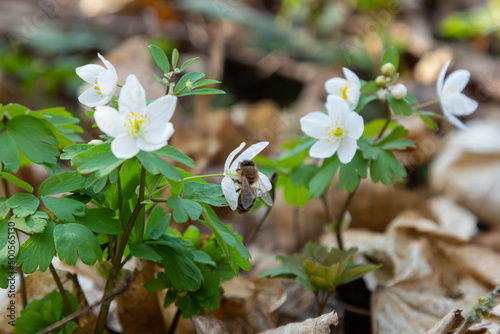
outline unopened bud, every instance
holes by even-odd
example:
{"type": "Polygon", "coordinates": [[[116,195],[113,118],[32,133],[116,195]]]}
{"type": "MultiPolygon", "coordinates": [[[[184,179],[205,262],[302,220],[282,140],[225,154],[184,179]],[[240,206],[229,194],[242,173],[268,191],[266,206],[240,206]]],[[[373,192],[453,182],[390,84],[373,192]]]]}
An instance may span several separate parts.
{"type": "Polygon", "coordinates": [[[99,145],[103,143],[103,141],[98,139],[95,139],[90,141],[89,140],[88,145],[99,145]]]}
{"type": "Polygon", "coordinates": [[[377,76],[375,80],[376,84],[380,87],[384,87],[386,83],[386,77],[382,75],[378,75],[380,76],[377,76]]]}
{"type": "Polygon", "coordinates": [[[190,91],[193,89],[193,82],[191,80],[187,80],[187,82],[186,82],[185,86],[189,92],[190,91]]]}
{"type": "Polygon", "coordinates": [[[382,75],[387,76],[391,76],[395,73],[396,69],[394,65],[391,63],[386,63],[381,67],[381,71],[382,75]]]}
{"type": "Polygon", "coordinates": [[[394,98],[399,100],[405,98],[407,94],[407,89],[405,85],[401,83],[388,87],[391,94],[394,98]]]}

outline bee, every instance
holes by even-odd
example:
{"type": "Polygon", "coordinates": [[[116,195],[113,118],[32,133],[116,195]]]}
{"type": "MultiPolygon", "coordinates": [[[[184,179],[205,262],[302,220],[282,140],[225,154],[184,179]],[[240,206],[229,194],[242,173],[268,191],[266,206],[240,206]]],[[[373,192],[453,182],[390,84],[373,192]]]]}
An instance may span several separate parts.
{"type": "Polygon", "coordinates": [[[237,211],[240,213],[247,213],[255,204],[257,197],[261,197],[265,203],[271,206],[273,202],[271,197],[259,177],[259,172],[256,167],[255,163],[251,160],[243,160],[235,171],[238,173],[238,179],[237,183],[240,183],[240,188],[236,191],[239,193],[237,211]]]}

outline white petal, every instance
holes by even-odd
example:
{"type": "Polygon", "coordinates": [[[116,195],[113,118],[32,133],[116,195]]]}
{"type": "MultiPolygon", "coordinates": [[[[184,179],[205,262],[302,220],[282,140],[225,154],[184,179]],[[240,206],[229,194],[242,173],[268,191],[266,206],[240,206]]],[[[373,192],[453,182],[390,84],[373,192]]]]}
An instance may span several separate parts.
{"type": "Polygon", "coordinates": [[[309,155],[314,158],[328,158],[334,155],[337,150],[339,146],[339,142],[336,140],[332,140],[328,141],[327,139],[322,139],[317,142],[310,148],[309,155]]]}
{"type": "Polygon", "coordinates": [[[448,76],[444,82],[443,91],[443,95],[447,94],[450,92],[454,92],[461,93],[464,89],[469,81],[470,77],[470,72],[464,69],[460,69],[455,71],[448,76]]]}
{"type": "Polygon", "coordinates": [[[97,78],[99,74],[100,73],[105,70],[105,68],[99,65],[92,64],[88,64],[80,67],[77,67],[76,70],[77,75],[85,81],[94,85],[97,78]]]}
{"type": "Polygon", "coordinates": [[[340,97],[332,95],[327,96],[327,101],[326,105],[328,113],[330,117],[334,122],[337,121],[344,124],[347,117],[351,111],[351,109],[348,103],[340,97]]]}
{"type": "Polygon", "coordinates": [[[230,166],[232,161],[236,155],[237,154],[241,151],[246,144],[245,142],[242,142],[239,147],[232,151],[228,156],[225,162],[224,169],[224,174],[225,174],[230,170],[230,166]]]}
{"type": "Polygon", "coordinates": [[[127,135],[123,135],[125,136],[118,137],[113,140],[111,144],[111,150],[115,157],[119,159],[128,159],[134,157],[139,151],[137,144],[135,139],[127,135]]]}
{"type": "Polygon", "coordinates": [[[332,94],[337,96],[341,96],[342,95],[342,91],[345,87],[347,85],[348,87],[349,83],[346,79],[341,78],[331,78],[325,82],[325,90],[329,93],[327,94],[332,94]]]}
{"type": "Polygon", "coordinates": [[[443,109],[443,113],[452,114],[456,116],[464,116],[472,114],[476,110],[478,106],[478,102],[468,97],[462,93],[450,93],[443,96],[441,100],[441,105],[443,109]]]}
{"type": "Polygon", "coordinates": [[[142,151],[148,152],[152,152],[157,150],[161,148],[166,145],[167,145],[167,141],[166,140],[160,143],[153,143],[149,142],[143,137],[137,137],[136,140],[137,147],[142,151]]]}
{"type": "Polygon", "coordinates": [[[95,107],[104,105],[109,102],[109,101],[106,96],[100,96],[93,87],[92,87],[88,89],[78,97],[79,102],[87,106],[91,107],[95,107]]]}
{"type": "Polygon", "coordinates": [[[98,128],[104,133],[112,137],[118,137],[122,136],[126,134],[125,120],[124,120],[122,115],[115,109],[111,107],[107,106],[98,106],[94,114],[94,117],[98,128]]]}
{"type": "Polygon", "coordinates": [[[137,113],[145,110],[146,104],[146,100],[145,93],[144,89],[140,83],[137,79],[135,75],[132,74],[127,77],[126,83],[123,86],[121,90],[118,103],[119,103],[119,109],[120,113],[127,114],[131,111],[137,113]]]}
{"type": "Polygon", "coordinates": [[[117,86],[117,79],[116,75],[112,72],[108,70],[105,70],[100,73],[97,79],[99,87],[103,94],[108,95],[113,95],[116,90],[117,86]]]}
{"type": "Polygon", "coordinates": [[[357,87],[351,86],[351,87],[347,89],[346,94],[348,99],[346,102],[348,103],[350,110],[355,110],[359,102],[359,100],[361,93],[359,87],[357,87]]]}
{"type": "Polygon", "coordinates": [[[339,146],[337,154],[339,159],[341,163],[346,164],[350,162],[353,158],[356,152],[357,148],[357,143],[355,139],[348,137],[346,137],[341,145],[339,146]]]}
{"type": "Polygon", "coordinates": [[[444,80],[447,70],[451,62],[451,60],[448,60],[441,70],[438,76],[436,83],[436,89],[437,95],[440,99],[441,97],[443,92],[444,80]]]}
{"type": "Polygon", "coordinates": [[[353,72],[347,68],[345,67],[343,67],[343,72],[345,77],[350,84],[350,86],[355,88],[360,91],[360,87],[361,85],[359,77],[353,72]]]}
{"type": "Polygon", "coordinates": [[[116,77],[117,77],[117,73],[113,65],[108,61],[101,55],[98,52],[98,56],[105,65],[107,69],[113,72],[116,77]]]}
{"type": "Polygon", "coordinates": [[[444,113],[444,114],[449,122],[456,127],[463,130],[468,130],[468,127],[455,116],[451,114],[444,113]]]}
{"type": "Polygon", "coordinates": [[[356,139],[356,140],[360,138],[364,130],[364,123],[363,119],[360,115],[355,112],[350,112],[346,119],[347,135],[352,138],[356,139]]]}
{"type": "Polygon", "coordinates": [[[149,142],[154,144],[165,143],[171,136],[174,133],[173,124],[169,122],[167,123],[161,122],[157,122],[159,123],[154,123],[148,126],[145,130],[147,131],[144,136],[144,139],[149,142]]]}
{"type": "Polygon", "coordinates": [[[261,190],[269,191],[272,189],[272,185],[268,177],[263,173],[259,171],[259,179],[264,187],[266,188],[261,190]]]}
{"type": "Polygon", "coordinates": [[[327,126],[333,126],[334,124],[333,120],[327,115],[321,112],[311,112],[300,119],[301,130],[310,137],[318,139],[322,139],[327,138],[328,134],[327,126]]]}
{"type": "Polygon", "coordinates": [[[239,165],[240,162],[246,160],[251,160],[258,154],[266,147],[268,146],[269,142],[261,142],[252,145],[246,150],[237,157],[232,163],[230,167],[231,170],[236,170],[239,165]]]}
{"type": "Polygon", "coordinates": [[[177,101],[177,97],[172,95],[166,95],[159,98],[149,104],[146,108],[146,113],[148,117],[153,123],[158,122],[169,122],[175,110],[177,101]]]}
{"type": "Polygon", "coordinates": [[[233,211],[237,208],[238,202],[238,194],[237,194],[233,180],[229,177],[227,176],[225,177],[224,177],[221,183],[221,187],[224,195],[229,205],[233,211]]]}

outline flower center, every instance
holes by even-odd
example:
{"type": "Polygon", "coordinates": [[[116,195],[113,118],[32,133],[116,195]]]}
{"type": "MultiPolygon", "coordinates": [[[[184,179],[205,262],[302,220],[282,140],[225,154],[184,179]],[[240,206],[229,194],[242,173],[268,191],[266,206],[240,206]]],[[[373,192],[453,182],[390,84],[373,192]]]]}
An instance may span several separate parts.
{"type": "Polygon", "coordinates": [[[100,97],[103,97],[103,95],[98,84],[97,78],[95,81],[95,85],[94,88],[100,97]]]}
{"type": "Polygon", "coordinates": [[[333,135],[337,137],[338,137],[342,136],[343,132],[341,128],[337,128],[333,131],[333,135]]]}
{"type": "Polygon", "coordinates": [[[345,100],[347,101],[348,99],[347,93],[347,89],[351,87],[350,86],[346,84],[343,88],[340,89],[341,97],[345,100]]]}
{"type": "Polygon", "coordinates": [[[126,116],[126,122],[123,127],[127,127],[128,133],[133,136],[139,135],[142,136],[148,132],[144,129],[146,125],[150,124],[150,119],[149,121],[148,116],[142,113],[136,113],[132,111],[126,116]]]}

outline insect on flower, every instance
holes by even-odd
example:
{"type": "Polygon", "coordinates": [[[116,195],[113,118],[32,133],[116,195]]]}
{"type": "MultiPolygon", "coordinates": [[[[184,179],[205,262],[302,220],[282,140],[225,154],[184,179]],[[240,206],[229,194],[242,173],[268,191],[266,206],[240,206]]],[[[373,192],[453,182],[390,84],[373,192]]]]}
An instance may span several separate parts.
{"type": "Polygon", "coordinates": [[[266,147],[270,143],[266,142],[261,142],[251,146],[234,160],[234,158],[243,148],[247,144],[243,143],[230,153],[225,163],[224,174],[224,178],[221,184],[223,192],[228,203],[232,210],[236,210],[240,213],[248,212],[254,205],[257,197],[261,197],[267,205],[272,206],[272,199],[268,192],[272,189],[272,185],[267,176],[258,170],[252,159],[266,147]]]}

